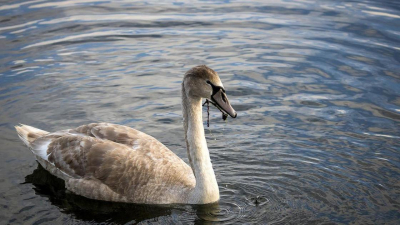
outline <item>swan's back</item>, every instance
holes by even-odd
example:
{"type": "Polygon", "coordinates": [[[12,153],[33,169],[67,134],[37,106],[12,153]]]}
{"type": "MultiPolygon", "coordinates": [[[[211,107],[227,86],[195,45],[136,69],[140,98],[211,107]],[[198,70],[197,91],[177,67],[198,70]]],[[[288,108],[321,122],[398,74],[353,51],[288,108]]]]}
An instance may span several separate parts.
{"type": "Polygon", "coordinates": [[[146,134],[126,126],[104,123],[93,123],[73,129],[49,133],[24,125],[20,127],[16,127],[20,137],[32,150],[39,162],[51,173],[65,180],[67,189],[75,193],[89,198],[109,201],[164,204],[169,203],[178,203],[185,199],[190,191],[195,187],[196,182],[191,168],[165,146],[154,138],[146,134]]]}

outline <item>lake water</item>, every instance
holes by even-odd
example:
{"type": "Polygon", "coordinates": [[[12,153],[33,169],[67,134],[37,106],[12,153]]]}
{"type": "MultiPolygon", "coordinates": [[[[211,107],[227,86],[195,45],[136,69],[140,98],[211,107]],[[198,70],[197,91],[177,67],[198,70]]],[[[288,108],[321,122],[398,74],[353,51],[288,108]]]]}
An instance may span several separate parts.
{"type": "MultiPolygon", "coordinates": [[[[55,1],[34,0],[1,2],[0,10],[0,224],[144,223],[180,224],[214,222],[237,224],[318,224],[322,223],[395,224],[400,222],[400,1],[351,1],[293,1],[289,0],[267,1],[107,1],[97,0],[75,1],[55,1]],[[231,103],[238,113],[237,119],[221,120],[221,113],[213,107],[210,112],[210,126],[205,132],[221,194],[220,203],[203,206],[182,205],[158,206],[107,203],[85,199],[65,191],[63,184],[39,167],[32,154],[18,138],[13,126],[21,123],[52,131],[76,127],[82,124],[105,121],[129,126],[154,136],[187,162],[182,123],[180,99],[180,83],[185,71],[198,64],[206,64],[220,74],[231,103]]],[[[206,120],[206,107],[202,113],[206,120]]]]}

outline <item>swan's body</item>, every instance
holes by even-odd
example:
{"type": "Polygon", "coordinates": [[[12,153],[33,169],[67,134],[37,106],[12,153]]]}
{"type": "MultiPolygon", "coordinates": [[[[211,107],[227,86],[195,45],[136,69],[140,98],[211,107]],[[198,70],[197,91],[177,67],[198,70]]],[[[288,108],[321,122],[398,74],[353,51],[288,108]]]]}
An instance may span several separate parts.
{"type": "Polygon", "coordinates": [[[188,71],[182,83],[182,100],[185,136],[189,159],[191,167],[156,139],[144,133],[125,126],[106,123],[94,123],[81,126],[77,128],[50,133],[27,125],[16,126],[19,137],[30,148],[41,165],[52,174],[64,180],[67,189],[77,194],[93,199],[109,201],[157,204],[184,203],[195,204],[202,204],[214,202],[219,200],[219,190],[210,159],[209,153],[206,143],[202,118],[202,98],[212,98],[218,106],[233,117],[236,117],[236,113],[231,107],[224,93],[220,79],[214,71],[205,66],[198,66],[188,71]]]}

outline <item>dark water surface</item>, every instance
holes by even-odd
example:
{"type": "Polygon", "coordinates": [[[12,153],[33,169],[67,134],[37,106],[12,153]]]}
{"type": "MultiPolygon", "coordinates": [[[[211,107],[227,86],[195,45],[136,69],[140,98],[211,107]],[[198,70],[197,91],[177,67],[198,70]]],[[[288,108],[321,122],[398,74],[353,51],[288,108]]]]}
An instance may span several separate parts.
{"type": "Polygon", "coordinates": [[[170,1],[55,1],[33,0],[0,2],[0,224],[121,223],[200,223],[205,222],[277,224],[349,223],[370,224],[400,224],[400,1],[328,1],[170,1]],[[92,122],[111,122],[136,128],[157,138],[187,162],[182,125],[180,98],[180,83],[185,71],[198,64],[207,64],[219,73],[239,118],[222,122],[219,110],[211,109],[211,126],[205,131],[221,194],[220,203],[206,206],[154,206],[107,203],[89,200],[66,192],[61,183],[38,166],[32,154],[17,137],[13,126],[22,123],[50,131],[65,129],[92,122]],[[45,183],[54,183],[50,188],[45,183]]]}

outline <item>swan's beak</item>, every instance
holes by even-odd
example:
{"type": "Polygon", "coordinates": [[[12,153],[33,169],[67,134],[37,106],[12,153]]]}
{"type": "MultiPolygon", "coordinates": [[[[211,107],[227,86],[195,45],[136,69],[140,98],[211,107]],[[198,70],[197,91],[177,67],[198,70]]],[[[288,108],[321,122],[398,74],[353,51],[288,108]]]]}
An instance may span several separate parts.
{"type": "MultiPolygon", "coordinates": [[[[217,92],[213,93],[213,94],[211,97],[212,100],[220,110],[228,114],[233,118],[237,118],[237,114],[230,104],[228,99],[222,88],[220,88],[217,92]]],[[[224,120],[226,119],[226,115],[223,115],[224,120]]]]}

